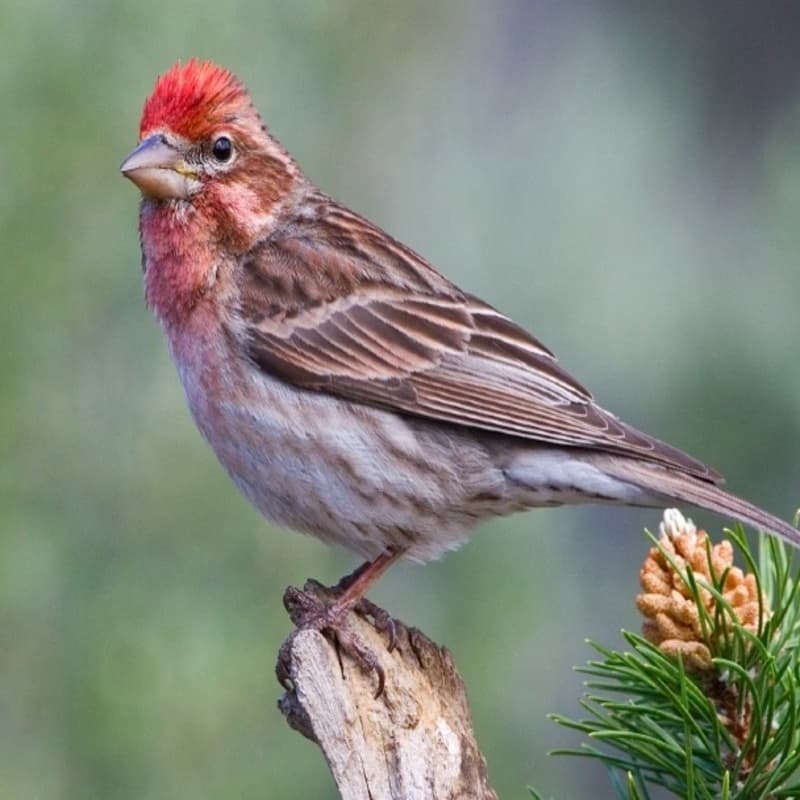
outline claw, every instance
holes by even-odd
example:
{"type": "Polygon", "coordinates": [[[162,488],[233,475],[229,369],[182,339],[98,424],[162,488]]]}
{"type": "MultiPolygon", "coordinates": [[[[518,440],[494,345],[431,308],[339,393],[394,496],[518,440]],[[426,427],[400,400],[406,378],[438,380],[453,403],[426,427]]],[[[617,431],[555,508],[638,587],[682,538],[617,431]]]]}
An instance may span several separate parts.
{"type": "Polygon", "coordinates": [[[336,630],[336,643],[339,650],[348,654],[364,672],[375,672],[377,679],[377,688],[373,696],[377,700],[384,692],[386,678],[385,671],[374,652],[363,643],[359,637],[346,628],[336,630]]]}
{"type": "Polygon", "coordinates": [[[277,679],[282,688],[288,692],[293,689],[293,682],[291,676],[290,666],[291,662],[291,648],[296,631],[283,642],[279,651],[275,669],[277,679]]]}
{"type": "Polygon", "coordinates": [[[366,598],[362,598],[354,608],[359,615],[372,620],[373,625],[379,632],[384,633],[387,637],[387,651],[390,653],[394,651],[397,641],[397,628],[396,621],[389,613],[366,598]]]}

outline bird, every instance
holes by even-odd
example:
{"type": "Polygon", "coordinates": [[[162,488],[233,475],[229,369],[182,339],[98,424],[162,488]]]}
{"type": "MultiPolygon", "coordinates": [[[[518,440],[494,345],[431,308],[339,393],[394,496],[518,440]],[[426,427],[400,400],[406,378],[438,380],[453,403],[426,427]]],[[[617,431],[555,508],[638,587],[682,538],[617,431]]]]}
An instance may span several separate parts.
{"type": "Polygon", "coordinates": [[[163,329],[196,425],[244,496],[271,522],[343,546],[366,561],[340,582],[327,602],[295,593],[296,624],[339,633],[347,612],[365,601],[366,590],[399,558],[425,563],[461,546],[482,520],[533,508],[583,503],[663,507],[677,502],[702,507],[780,536],[798,547],[800,534],[789,524],[721,487],[721,475],[697,459],[629,425],[599,405],[589,391],[560,365],[552,351],[501,311],[459,287],[416,252],[315,186],[266,126],[241,81],[227,69],[209,61],[178,62],[159,77],[142,110],[138,144],[119,168],[142,192],[139,220],[145,300],[163,329]]]}

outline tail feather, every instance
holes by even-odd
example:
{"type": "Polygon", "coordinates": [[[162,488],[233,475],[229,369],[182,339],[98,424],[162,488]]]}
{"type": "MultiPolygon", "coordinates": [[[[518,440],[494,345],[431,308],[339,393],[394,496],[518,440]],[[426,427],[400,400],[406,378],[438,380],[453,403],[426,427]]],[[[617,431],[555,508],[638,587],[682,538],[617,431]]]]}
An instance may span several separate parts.
{"type": "Polygon", "coordinates": [[[591,460],[595,465],[611,476],[633,484],[657,496],[698,506],[735,519],[747,525],[778,535],[794,546],[800,549],[800,531],[788,523],[739,497],[713,484],[687,474],[638,460],[611,456],[591,460]]]}

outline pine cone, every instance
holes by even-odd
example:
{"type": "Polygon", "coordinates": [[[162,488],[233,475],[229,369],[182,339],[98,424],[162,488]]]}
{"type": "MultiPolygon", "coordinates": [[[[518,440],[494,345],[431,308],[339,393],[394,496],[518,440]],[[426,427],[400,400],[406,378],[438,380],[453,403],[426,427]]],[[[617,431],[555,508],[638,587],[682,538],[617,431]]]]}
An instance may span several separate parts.
{"type": "MultiPolygon", "coordinates": [[[[666,557],[667,552],[681,573],[689,566],[700,584],[714,585],[728,569],[721,592],[743,627],[752,632],[757,631],[759,620],[759,597],[755,576],[733,566],[733,547],[727,539],[719,543],[708,549],[706,532],[697,530],[694,524],[675,509],[667,509],[660,527],[660,548],[651,548],[640,572],[640,583],[644,593],[637,595],[636,605],[644,617],[643,635],[666,654],[674,657],[681,656],[688,669],[700,672],[712,669],[711,659],[715,653],[717,636],[714,630],[703,631],[696,602],[687,584],[666,557]]],[[[713,620],[716,602],[711,592],[699,585],[700,600],[713,620]]],[[[767,610],[765,597],[761,607],[767,610]]]]}

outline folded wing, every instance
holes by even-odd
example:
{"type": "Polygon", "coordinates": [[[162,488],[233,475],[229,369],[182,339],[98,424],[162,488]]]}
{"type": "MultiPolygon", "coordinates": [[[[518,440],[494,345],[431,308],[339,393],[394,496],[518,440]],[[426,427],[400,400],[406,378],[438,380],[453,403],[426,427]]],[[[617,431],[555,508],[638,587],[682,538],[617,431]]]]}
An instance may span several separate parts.
{"type": "Polygon", "coordinates": [[[528,333],[492,307],[453,288],[452,293],[394,286],[378,280],[361,280],[356,291],[301,292],[301,283],[318,268],[319,252],[303,264],[303,247],[297,243],[278,251],[274,242],[260,254],[251,254],[244,267],[250,274],[243,310],[250,360],[268,373],[301,388],[333,394],[352,401],[420,417],[543,443],[598,450],[644,458],[715,483],[721,478],[696,459],[629,426],[594,403],[591,394],[558,365],[552,353],[528,333]],[[272,293],[279,284],[298,302],[276,302],[272,293]]]}

